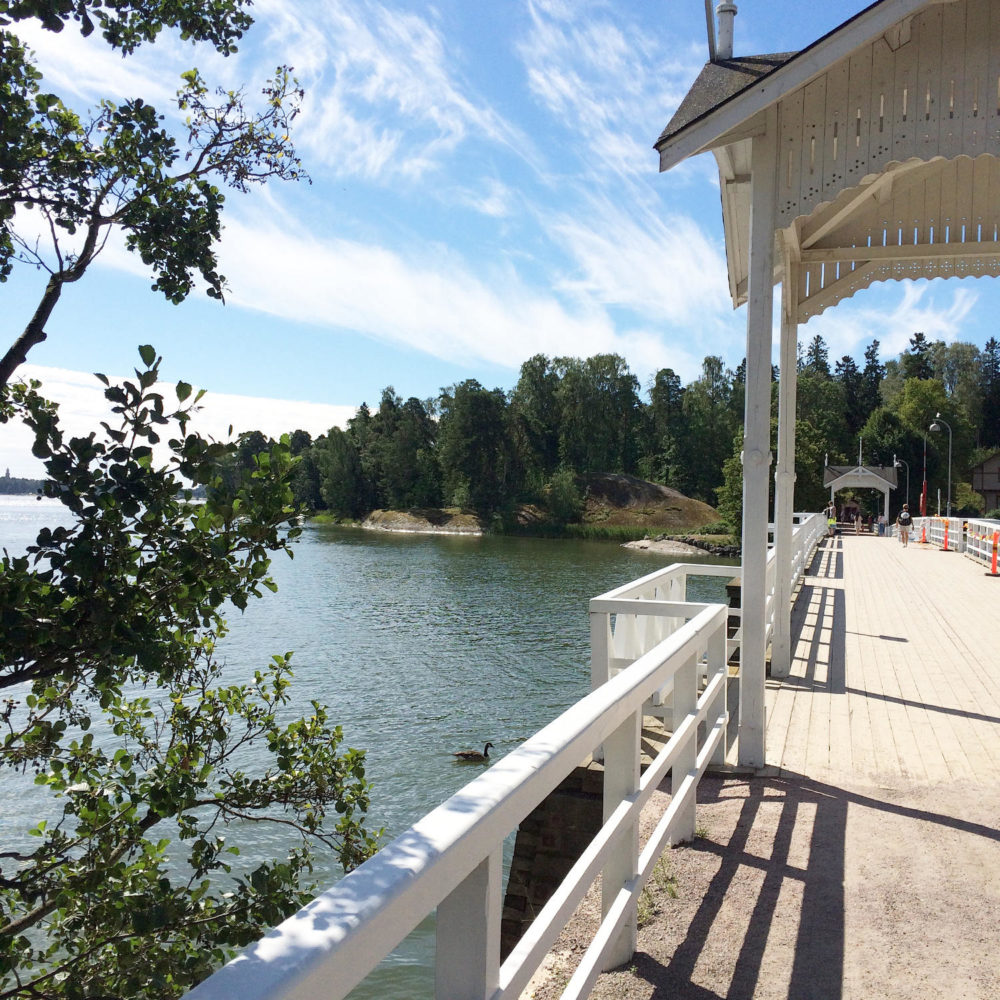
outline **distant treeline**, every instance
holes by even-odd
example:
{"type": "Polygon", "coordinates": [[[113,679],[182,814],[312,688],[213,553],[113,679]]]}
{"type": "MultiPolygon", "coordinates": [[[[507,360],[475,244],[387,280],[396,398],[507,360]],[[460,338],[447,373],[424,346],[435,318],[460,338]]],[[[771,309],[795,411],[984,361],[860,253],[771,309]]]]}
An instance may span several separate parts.
{"type": "Polygon", "coordinates": [[[8,468],[5,473],[0,479],[0,494],[12,495],[35,494],[40,490],[42,484],[42,480],[12,477],[8,468]]]}
{"type": "MultiPolygon", "coordinates": [[[[644,392],[622,357],[607,353],[584,359],[535,356],[524,363],[514,390],[487,389],[473,378],[445,388],[435,399],[402,398],[391,386],[384,390],[377,409],[362,405],[345,430],[334,428],[314,441],[304,430],[292,434],[292,451],[301,456],[295,483],[297,498],[313,509],[356,519],[375,509],[453,506],[475,509],[482,516],[502,515],[522,503],[540,502],[558,520],[571,520],[580,503],[573,474],[595,472],[627,473],[667,485],[714,506],[733,527],[739,525],[744,379],[744,364],[730,371],[718,356],[705,357],[700,377],[685,386],[670,367],[657,372],[644,392]]],[[[947,484],[947,435],[926,433],[938,411],[953,429],[953,477],[956,506],[975,510],[976,498],[967,485],[969,468],[1000,447],[1000,343],[992,338],[982,352],[972,344],[932,342],[917,332],[899,358],[881,362],[877,339],[865,351],[862,365],[847,355],[830,366],[826,344],[819,335],[799,352],[797,400],[796,508],[820,510],[829,496],[822,483],[823,464],[854,464],[862,436],[864,463],[891,466],[895,455],[909,463],[915,501],[920,485],[925,435],[930,495],[947,484]]],[[[248,458],[267,442],[257,433],[244,437],[243,447],[248,458]]],[[[774,369],[773,423],[776,434],[778,370],[774,369]]],[[[858,495],[864,509],[874,508],[874,496],[858,495]]],[[[892,497],[895,507],[903,502],[901,489],[892,497]]]]}

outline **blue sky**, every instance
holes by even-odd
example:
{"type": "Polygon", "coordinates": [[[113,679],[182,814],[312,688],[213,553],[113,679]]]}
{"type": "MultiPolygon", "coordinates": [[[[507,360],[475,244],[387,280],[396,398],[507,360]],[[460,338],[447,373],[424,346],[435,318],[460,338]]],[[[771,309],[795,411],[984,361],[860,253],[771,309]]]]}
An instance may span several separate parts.
{"type": "MultiPolygon", "coordinates": [[[[713,157],[705,154],[661,176],[652,145],[708,56],[703,0],[443,0],[434,4],[388,0],[256,0],[256,24],[230,59],[166,36],[124,61],[95,38],[24,29],[50,87],[82,109],[105,97],[143,96],[167,112],[181,72],[196,65],[210,82],[256,89],[280,62],[292,65],[307,94],[293,137],[313,184],[279,184],[228,198],[220,259],[231,288],[224,307],[198,292],[176,307],[151,292],[141,262],[112,245],[82,282],[67,289],[48,327],[49,339],[30,354],[31,367],[72,422],[101,412],[90,372],[129,373],[140,343],[153,343],[164,356],[165,378],[186,380],[209,390],[204,429],[322,430],[345,419],[362,400],[375,405],[384,386],[423,398],[464,377],[510,389],[526,357],[619,352],[646,387],[657,368],[672,366],[686,382],[697,376],[704,355],[717,354],[734,367],[744,355],[745,319],[728,301],[718,186],[713,157]]],[[[892,357],[918,329],[932,339],[986,341],[999,300],[995,282],[964,280],[880,284],[801,327],[803,341],[821,332],[833,357],[861,354],[873,336],[892,357]]],[[[858,1],[818,4],[789,0],[738,0],[735,52],[742,54],[800,49],[867,5],[858,1]]],[[[1,290],[4,336],[12,341],[34,309],[45,275],[22,268],[1,290]]],[[[38,470],[20,435],[6,427],[0,434],[0,467],[27,476],[38,470]]]]}

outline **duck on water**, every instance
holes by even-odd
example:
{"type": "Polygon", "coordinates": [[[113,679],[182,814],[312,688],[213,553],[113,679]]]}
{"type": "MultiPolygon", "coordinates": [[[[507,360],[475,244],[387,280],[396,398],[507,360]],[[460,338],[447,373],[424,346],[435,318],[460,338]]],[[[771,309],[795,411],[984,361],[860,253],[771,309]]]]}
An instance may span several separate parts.
{"type": "Polygon", "coordinates": [[[485,762],[489,760],[489,749],[494,746],[491,742],[487,742],[482,752],[467,750],[452,753],[451,755],[456,758],[458,762],[465,762],[472,763],[485,762]]]}

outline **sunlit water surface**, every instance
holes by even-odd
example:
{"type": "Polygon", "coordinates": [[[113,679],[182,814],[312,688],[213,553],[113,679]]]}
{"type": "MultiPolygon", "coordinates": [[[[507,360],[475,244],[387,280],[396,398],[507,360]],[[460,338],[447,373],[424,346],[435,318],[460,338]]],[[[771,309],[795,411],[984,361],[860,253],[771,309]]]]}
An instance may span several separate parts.
{"type": "MultiPolygon", "coordinates": [[[[666,565],[671,560],[607,543],[536,539],[391,534],[307,525],[291,559],[279,555],[271,566],[279,591],[228,617],[231,629],[222,646],[228,680],[248,679],[276,653],[294,652],[294,707],[300,715],[314,698],[329,706],[331,718],[342,725],[348,745],[367,749],[367,774],[374,784],[369,820],[395,836],[474,777],[479,770],[455,762],[449,752],[494,743],[493,757],[503,756],[589,691],[589,598],[666,565]]],[[[433,922],[428,919],[352,997],[413,998],[433,995],[433,922]]],[[[23,552],[43,524],[68,523],[63,507],[50,501],[1,496],[0,501],[0,547],[23,552]]],[[[13,838],[41,813],[24,807],[34,788],[4,776],[0,785],[0,844],[13,838]]],[[[282,833],[253,827],[231,832],[248,865],[284,852],[282,833]]],[[[719,579],[693,579],[693,599],[724,600],[719,579]]],[[[340,873],[331,863],[319,870],[320,884],[331,884],[340,873]]]]}

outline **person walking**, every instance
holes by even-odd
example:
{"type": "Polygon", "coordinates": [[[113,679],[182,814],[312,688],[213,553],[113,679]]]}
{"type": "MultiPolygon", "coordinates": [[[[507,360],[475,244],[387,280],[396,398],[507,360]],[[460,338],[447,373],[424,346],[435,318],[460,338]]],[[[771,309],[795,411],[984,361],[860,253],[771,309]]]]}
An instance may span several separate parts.
{"type": "Polygon", "coordinates": [[[909,534],[913,524],[913,521],[908,509],[908,504],[904,504],[896,520],[897,529],[898,529],[901,543],[904,547],[908,547],[909,534]]]}

